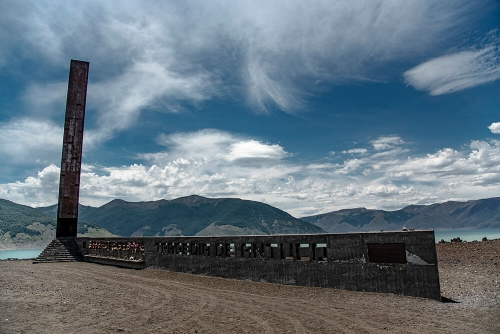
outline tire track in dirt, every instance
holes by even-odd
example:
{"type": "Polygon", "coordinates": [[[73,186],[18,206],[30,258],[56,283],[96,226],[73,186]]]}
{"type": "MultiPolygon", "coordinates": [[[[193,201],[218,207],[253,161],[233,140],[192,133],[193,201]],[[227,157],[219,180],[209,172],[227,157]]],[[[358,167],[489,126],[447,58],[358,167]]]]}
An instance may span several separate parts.
{"type": "MultiPolygon", "coordinates": [[[[98,269],[99,267],[94,268],[88,267],[85,271],[79,270],[78,272],[72,271],[70,275],[79,277],[81,282],[96,286],[102,291],[115,290],[119,286],[123,287],[120,299],[114,296],[98,295],[97,299],[105,299],[101,306],[93,304],[94,308],[89,310],[97,314],[93,321],[101,321],[104,326],[108,326],[107,318],[113,319],[117,322],[134,320],[140,322],[146,322],[150,320],[153,313],[159,311],[163,312],[165,305],[174,305],[180,301],[171,302],[172,296],[164,290],[151,288],[151,287],[140,282],[140,278],[121,275],[118,278],[114,277],[116,273],[109,273],[98,269]],[[147,300],[143,300],[140,296],[148,296],[147,300]],[[134,291],[133,295],[129,295],[127,291],[134,291]],[[131,313],[131,309],[136,311],[131,313]],[[105,315],[105,319],[100,319],[105,315]]],[[[61,278],[69,274],[67,268],[51,268],[52,273],[56,274],[61,278]]],[[[100,300],[97,303],[101,304],[100,300]]],[[[72,265],[65,265],[70,267],[72,265]]]]}
{"type": "Polygon", "coordinates": [[[444,304],[428,300],[384,294],[378,294],[231,280],[212,277],[207,277],[149,269],[137,271],[87,263],[30,264],[25,261],[0,264],[0,305],[0,332],[10,333],[35,332],[69,333],[74,328],[85,328],[87,333],[117,332],[172,333],[193,333],[195,329],[200,333],[273,333],[324,333],[341,332],[345,333],[402,332],[498,332],[498,309],[486,308],[477,309],[467,304],[444,304]]]}
{"type": "Polygon", "coordinates": [[[155,309],[160,309],[165,310],[165,306],[169,304],[175,305],[178,304],[182,305],[181,310],[173,310],[183,315],[169,321],[169,327],[174,328],[187,323],[197,323],[200,318],[211,313],[210,310],[216,310],[217,306],[217,301],[212,295],[194,295],[186,294],[179,290],[176,282],[167,282],[159,280],[153,280],[149,279],[149,284],[144,284],[145,279],[137,275],[126,273],[112,273],[111,278],[109,274],[105,277],[112,281],[131,281],[136,280],[140,282],[130,286],[147,291],[149,296],[153,296],[157,294],[165,294],[168,290],[169,299],[160,299],[155,309]],[[189,308],[183,305],[196,305],[198,306],[189,308]]]}
{"type": "MultiPolygon", "coordinates": [[[[199,285],[175,281],[175,284],[179,287],[189,290],[189,295],[196,296],[204,296],[205,293],[212,300],[216,300],[217,304],[212,306],[213,308],[228,304],[232,306],[230,312],[239,314],[250,318],[256,324],[261,325],[263,332],[271,332],[283,330],[283,324],[287,322],[292,324],[295,332],[299,333],[306,332],[306,330],[300,321],[296,318],[290,315],[296,307],[295,301],[283,298],[279,298],[262,296],[257,296],[249,293],[221,290],[223,289],[205,288],[202,292],[199,285]],[[262,314],[257,309],[249,308],[248,304],[259,305],[259,308],[275,310],[271,313],[265,312],[262,314]],[[265,319],[274,318],[275,328],[269,324],[265,319]],[[248,303],[242,303],[232,299],[251,299],[248,303]],[[217,298],[213,293],[218,294],[217,298]],[[279,299],[279,303],[275,302],[279,299]]],[[[357,324],[356,330],[350,330],[348,326],[352,326],[352,316],[343,316],[341,312],[336,312],[323,319],[327,328],[341,330],[347,333],[359,333],[359,330],[370,332],[374,330],[380,330],[379,326],[372,324],[357,324]]],[[[306,310],[315,309],[315,305],[312,301],[308,307],[301,309],[300,314],[301,318],[305,317],[311,319],[319,317],[317,313],[306,310]]],[[[156,278],[149,278],[138,274],[138,272],[133,272],[132,276],[136,277],[140,276],[142,280],[148,281],[154,284],[173,284],[156,278]]],[[[197,314],[199,318],[213,312],[202,308],[202,314],[197,314]]],[[[122,273],[116,273],[115,276],[121,276],[125,280],[130,278],[128,274],[122,273]]],[[[192,316],[189,321],[194,321],[192,316]]],[[[203,304],[203,297],[201,303],[203,304]]]]}
{"type": "MultiPolygon", "coordinates": [[[[202,318],[209,315],[213,317],[218,308],[222,305],[224,309],[228,309],[227,312],[233,314],[238,313],[241,318],[247,317],[251,319],[254,324],[260,326],[263,333],[273,333],[280,330],[281,327],[273,328],[263,316],[256,314],[250,310],[247,304],[233,301],[228,301],[228,297],[232,298],[242,294],[233,292],[229,295],[224,290],[216,290],[219,294],[223,294],[223,297],[217,297],[213,294],[206,291],[200,292],[200,286],[178,282],[168,282],[156,279],[141,277],[134,272],[129,274],[124,272],[104,273],[97,268],[86,268],[85,273],[71,273],[87,280],[89,276],[94,278],[94,280],[109,287],[114,286],[118,283],[139,290],[147,292],[150,295],[161,294],[165,294],[165,287],[161,288],[154,288],[142,282],[138,283],[130,283],[140,279],[154,285],[168,285],[168,289],[173,289],[173,283],[178,287],[183,287],[189,294],[182,293],[183,302],[187,304],[191,304],[198,300],[199,304],[197,310],[201,310],[201,312],[191,312],[187,309],[183,309],[183,312],[188,313],[180,319],[170,322],[170,327],[175,328],[177,325],[184,324],[188,321],[192,323],[197,318],[202,318]],[[209,308],[203,307],[207,305],[209,308]]],[[[299,321],[288,315],[283,313],[282,316],[289,322],[293,324],[295,332],[302,333],[306,331],[299,321]]],[[[164,299],[148,305],[149,308],[158,309],[162,308],[167,301],[164,299]]],[[[60,269],[56,269],[52,271],[62,276],[68,270],[60,269]]],[[[172,300],[172,294],[168,293],[170,297],[168,301],[175,303],[181,300],[172,300]]],[[[252,295],[248,294],[244,294],[245,299],[252,295]]],[[[175,296],[181,292],[174,292],[175,296]]],[[[251,301],[257,304],[256,300],[251,301]]],[[[217,314],[221,314],[220,309],[217,314]]],[[[211,292],[215,289],[209,289],[211,292]]]]}
{"type": "MultiPolygon", "coordinates": [[[[361,324],[358,322],[355,329],[351,330],[354,315],[343,316],[342,310],[337,308],[325,318],[312,310],[316,309],[317,305],[313,302],[308,303],[301,299],[285,298],[257,295],[251,293],[232,291],[214,288],[204,288],[209,290],[218,294],[218,298],[233,305],[233,310],[247,309],[249,304],[260,305],[262,309],[273,310],[272,314],[266,313],[265,316],[282,317],[274,322],[278,324],[277,331],[283,331],[283,324],[287,319],[293,326],[296,333],[306,332],[306,330],[300,321],[295,317],[289,315],[294,313],[300,316],[300,318],[315,319],[321,317],[323,322],[326,322],[326,327],[330,329],[341,330],[346,333],[357,333],[361,330],[365,332],[372,332],[375,330],[380,330],[379,324],[375,323],[371,323],[361,324]],[[306,307],[302,307],[299,315],[295,311],[299,303],[306,304],[306,307]],[[243,303],[230,299],[252,299],[247,303],[243,303]]],[[[200,285],[181,282],[175,282],[180,286],[190,289],[192,293],[197,294],[200,290],[200,285]]],[[[359,304],[358,299],[354,303],[359,304]]]]}
{"type": "MultiPolygon", "coordinates": [[[[191,285],[180,282],[170,282],[151,278],[141,277],[141,280],[148,282],[154,285],[167,285],[169,289],[178,289],[182,287],[190,293],[188,294],[181,292],[171,292],[175,295],[182,295],[183,303],[187,304],[194,305],[198,302],[198,307],[196,310],[202,312],[195,312],[188,309],[183,309],[183,312],[189,311],[187,314],[177,321],[172,321],[169,325],[173,328],[180,324],[184,324],[188,321],[193,322],[196,318],[211,317],[215,314],[220,314],[221,310],[218,308],[227,309],[228,303],[239,307],[234,307],[229,310],[232,314],[238,313],[243,317],[248,316],[257,325],[262,327],[262,333],[275,333],[274,329],[270,326],[264,318],[255,314],[241,311],[241,309],[248,309],[248,306],[240,303],[228,302],[226,298],[219,298],[212,294],[201,290],[199,286],[191,285]],[[208,308],[204,307],[206,304],[208,308]],[[207,298],[209,302],[207,303],[207,298]]],[[[117,281],[115,277],[121,277],[120,282],[135,277],[140,277],[140,275],[130,275],[126,273],[114,273],[112,277],[106,277],[112,281],[117,281]]],[[[143,290],[147,290],[152,293],[162,293],[164,290],[158,287],[156,288],[148,287],[146,288],[142,285],[137,286],[143,290]]]]}
{"type": "MultiPolygon", "coordinates": [[[[249,318],[254,325],[260,326],[261,330],[267,332],[282,331],[287,323],[291,324],[295,332],[305,332],[308,327],[307,320],[312,323],[320,316],[316,313],[307,311],[310,309],[315,310],[315,303],[293,298],[282,298],[263,296],[245,292],[227,291],[223,289],[205,288],[199,285],[175,281],[167,281],[141,276],[146,271],[136,272],[109,267],[103,271],[101,266],[86,265],[84,270],[75,271],[64,268],[52,268],[53,273],[63,281],[66,279],[65,275],[76,275],[84,281],[90,279],[90,283],[97,283],[108,288],[115,287],[119,284],[137,292],[151,296],[148,300],[147,305],[142,305],[149,309],[151,314],[156,310],[163,309],[168,300],[156,297],[158,295],[166,296],[165,291],[165,285],[172,291],[174,284],[177,289],[184,288],[182,292],[174,291],[175,300],[169,299],[170,304],[193,304],[196,300],[203,305],[205,299],[198,299],[205,296],[211,301],[207,309],[198,307],[199,312],[188,309],[183,310],[184,316],[171,319],[169,324],[171,328],[197,323],[196,319],[203,318],[207,316],[214,318],[215,308],[222,305],[224,307],[215,314],[239,314],[239,318],[249,318]],[[302,303],[302,308],[296,318],[289,315],[296,313],[296,307],[298,303],[302,303]],[[306,319],[304,326],[298,319],[306,319]],[[256,308],[249,308],[248,305],[258,305],[256,308]],[[240,300],[248,300],[244,303],[238,302],[240,300]],[[272,310],[258,312],[261,310],[272,310]]],[[[358,322],[356,330],[350,330],[348,326],[352,325],[352,316],[346,315],[340,308],[333,308],[331,312],[324,310],[329,316],[321,320],[325,323],[320,328],[332,330],[341,330],[348,333],[363,331],[369,332],[380,327],[363,325],[358,322]]],[[[118,311],[124,311],[122,303],[107,305],[118,311]]],[[[124,303],[131,301],[130,296],[124,303]]]]}
{"type": "MultiPolygon", "coordinates": [[[[265,333],[273,333],[282,329],[282,326],[273,329],[262,316],[259,316],[251,312],[248,304],[258,304],[261,297],[246,293],[234,292],[228,292],[221,289],[208,288],[208,290],[223,296],[216,296],[206,290],[203,290],[203,294],[200,294],[202,288],[198,285],[181,282],[174,282],[178,287],[182,287],[190,292],[192,295],[200,297],[200,308],[207,304],[206,299],[210,300],[209,306],[213,311],[222,304],[226,309],[228,305],[232,306],[230,310],[231,313],[238,313],[244,317],[246,316],[252,319],[254,323],[260,325],[265,333]],[[242,303],[228,300],[228,298],[239,298],[243,295],[246,299],[250,297],[254,299],[249,303],[242,303]]],[[[279,319],[282,320],[287,320],[292,323],[296,333],[304,333],[306,332],[300,321],[283,312],[278,313],[286,319],[279,319]]],[[[154,284],[170,284],[172,283],[152,278],[142,277],[143,280],[154,282],[154,284]]],[[[204,310],[204,313],[212,313],[211,310],[204,310]]],[[[126,278],[127,278],[125,274],[116,274],[126,278]]],[[[279,310],[279,305],[274,305],[272,306],[279,310]]],[[[277,321],[277,323],[282,323],[282,321],[277,321]]]]}
{"type": "Polygon", "coordinates": [[[146,301],[140,298],[132,300],[133,296],[127,297],[126,293],[121,299],[123,305],[123,298],[128,298],[130,302],[136,302],[137,306],[143,309],[147,309],[150,314],[160,310],[163,312],[172,310],[174,308],[168,306],[178,304],[189,303],[191,299],[187,296],[179,296],[179,292],[171,291],[174,288],[168,290],[152,286],[144,283],[141,278],[135,275],[129,275],[124,273],[116,272],[110,273],[99,270],[99,266],[95,268],[86,268],[86,273],[72,273],[72,275],[78,276],[84,279],[88,278],[89,274],[94,277],[94,282],[109,287],[115,287],[119,284],[131,291],[136,295],[147,297],[146,301]]]}
{"type": "MultiPolygon", "coordinates": [[[[251,318],[253,322],[262,326],[264,331],[273,331],[273,328],[263,319],[268,318],[274,318],[277,332],[283,329],[283,324],[288,322],[292,324],[295,332],[305,332],[306,330],[300,321],[295,316],[290,316],[296,308],[296,303],[306,304],[306,307],[302,307],[300,311],[300,319],[305,318],[311,321],[321,317],[321,322],[325,322],[324,327],[330,329],[341,330],[346,333],[370,332],[381,329],[379,324],[375,320],[373,323],[365,320],[363,323],[357,322],[355,329],[349,327],[353,327],[353,318],[356,314],[345,315],[344,308],[333,308],[327,317],[323,317],[314,312],[309,310],[317,308],[314,302],[309,303],[302,300],[262,296],[257,296],[251,293],[231,291],[227,291],[223,289],[209,288],[204,287],[203,294],[201,294],[201,285],[175,281],[175,285],[190,290],[188,295],[196,296],[195,299],[206,294],[211,298],[218,300],[217,304],[211,308],[218,307],[224,303],[229,304],[232,306],[229,312],[234,313],[238,313],[242,316],[251,318]],[[273,309],[272,313],[265,312],[261,314],[254,309],[249,309],[248,304],[260,305],[260,308],[269,309],[273,309]],[[231,299],[250,299],[249,303],[241,303],[231,299]],[[217,293],[217,298],[212,294],[208,294],[208,290],[217,293]]],[[[146,269],[146,271],[135,271],[127,273],[123,272],[114,272],[112,276],[118,276],[124,278],[118,281],[126,281],[133,277],[148,281],[154,284],[163,284],[172,285],[172,282],[168,282],[140,274],[154,269],[146,269]]],[[[191,322],[196,318],[202,317],[212,313],[210,310],[204,310],[202,307],[202,312],[193,314],[188,318],[191,322]]],[[[181,319],[172,323],[172,325],[176,325],[185,321],[181,319]]],[[[158,292],[159,290],[152,289],[151,292],[158,292]]],[[[140,284],[138,288],[144,288],[140,284]]],[[[355,304],[359,303],[356,299],[355,304]]]]}
{"type": "MultiPolygon", "coordinates": [[[[181,325],[185,325],[189,322],[191,326],[198,322],[197,319],[210,315],[213,317],[219,315],[215,311],[220,302],[212,295],[205,295],[197,293],[184,293],[184,291],[179,291],[178,282],[167,282],[158,280],[143,278],[138,275],[122,272],[104,273],[97,268],[86,268],[86,273],[72,273],[84,279],[92,275],[99,284],[105,284],[110,287],[120,283],[136,291],[144,291],[140,294],[149,296],[148,301],[148,310],[165,310],[165,306],[169,304],[176,305],[198,305],[195,309],[182,307],[182,311],[176,310],[183,315],[169,321],[169,327],[174,329],[181,325]],[[154,297],[159,294],[168,295],[169,299],[154,297]],[[170,292],[166,293],[167,289],[170,292]],[[208,306],[209,308],[203,307],[208,306]]],[[[261,323],[265,321],[255,318],[256,323],[261,323]]],[[[64,273],[64,270],[55,270],[54,272],[64,273]]]]}

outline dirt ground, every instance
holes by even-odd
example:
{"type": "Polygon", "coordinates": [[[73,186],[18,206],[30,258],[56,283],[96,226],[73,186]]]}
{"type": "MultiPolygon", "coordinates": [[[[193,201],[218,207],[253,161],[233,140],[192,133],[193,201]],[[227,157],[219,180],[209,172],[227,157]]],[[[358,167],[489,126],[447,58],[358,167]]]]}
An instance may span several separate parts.
{"type": "Polygon", "coordinates": [[[33,264],[29,261],[0,261],[0,333],[194,333],[450,333],[454,332],[481,333],[500,333],[500,240],[485,242],[437,245],[442,295],[455,302],[444,303],[431,300],[388,294],[367,293],[251,282],[199,276],[147,269],[138,271],[86,263],[33,264]]]}

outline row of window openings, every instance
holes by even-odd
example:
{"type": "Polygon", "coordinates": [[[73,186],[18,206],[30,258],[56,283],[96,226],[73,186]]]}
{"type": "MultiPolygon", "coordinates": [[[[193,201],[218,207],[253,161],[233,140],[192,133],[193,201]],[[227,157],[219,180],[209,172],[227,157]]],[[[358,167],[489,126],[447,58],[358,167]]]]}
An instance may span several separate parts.
{"type": "MultiPolygon", "coordinates": [[[[310,244],[259,244],[243,243],[239,249],[240,253],[238,257],[247,258],[278,259],[308,261],[312,260],[321,261],[327,261],[326,243],[310,244]]],[[[219,257],[236,257],[236,248],[234,243],[216,243],[214,249],[214,255],[211,254],[212,245],[209,243],[156,243],[156,251],[163,254],[182,255],[214,256],[219,257]]]]}
{"type": "MultiPolygon", "coordinates": [[[[308,244],[259,244],[243,243],[239,249],[240,255],[237,257],[248,258],[277,259],[307,261],[328,261],[326,243],[308,244]]],[[[214,244],[213,251],[210,243],[156,243],[158,253],[178,255],[194,255],[205,256],[228,257],[236,257],[236,248],[234,243],[218,243],[214,244]]],[[[407,262],[406,257],[405,243],[373,244],[368,243],[368,261],[374,263],[395,263],[404,264],[407,262]]]]}

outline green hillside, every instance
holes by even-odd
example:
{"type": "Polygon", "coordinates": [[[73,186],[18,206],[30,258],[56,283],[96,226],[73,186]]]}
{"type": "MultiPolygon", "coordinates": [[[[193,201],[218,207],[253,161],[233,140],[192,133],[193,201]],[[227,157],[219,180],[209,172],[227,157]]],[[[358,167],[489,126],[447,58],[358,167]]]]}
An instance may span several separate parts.
{"type": "MultiPolygon", "coordinates": [[[[48,214],[39,209],[23,205],[17,204],[8,200],[0,199],[0,248],[20,248],[43,247],[55,238],[56,222],[55,210],[54,215],[48,214]]],[[[112,236],[112,234],[96,225],[81,221],[78,225],[78,236],[112,236]]]]}
{"type": "Polygon", "coordinates": [[[9,233],[13,237],[19,233],[23,233],[29,235],[37,235],[39,232],[28,227],[33,223],[37,222],[43,225],[51,225],[55,226],[55,218],[41,212],[37,209],[22,205],[6,200],[0,198],[0,234],[9,233]]]}
{"type": "MultiPolygon", "coordinates": [[[[250,234],[279,234],[302,233],[324,233],[321,228],[295,218],[283,211],[269,205],[257,202],[232,198],[220,199],[205,198],[195,195],[176,199],[169,201],[165,200],[146,202],[128,202],[121,200],[114,200],[98,208],[85,207],[85,209],[79,211],[79,219],[101,226],[114,234],[125,236],[205,235],[250,234]]],[[[54,212],[53,207],[39,209],[44,212],[54,212]]]]}
{"type": "Polygon", "coordinates": [[[130,236],[146,225],[150,228],[143,233],[144,236],[152,236],[160,233],[165,226],[172,225],[182,226],[183,235],[192,235],[209,225],[209,216],[198,210],[194,210],[181,204],[167,202],[158,207],[153,209],[148,207],[147,202],[143,206],[118,200],[115,200],[107,204],[91,211],[86,212],[80,215],[80,219],[86,220],[104,227],[112,233],[124,236],[130,236]]]}

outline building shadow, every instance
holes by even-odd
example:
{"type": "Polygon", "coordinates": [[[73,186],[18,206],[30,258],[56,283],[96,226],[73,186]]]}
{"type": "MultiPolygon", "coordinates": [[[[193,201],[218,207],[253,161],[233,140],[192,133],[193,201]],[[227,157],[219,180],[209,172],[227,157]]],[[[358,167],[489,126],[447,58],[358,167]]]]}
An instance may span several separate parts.
{"type": "Polygon", "coordinates": [[[443,296],[441,296],[441,302],[444,303],[461,303],[459,302],[454,300],[443,296]]]}

